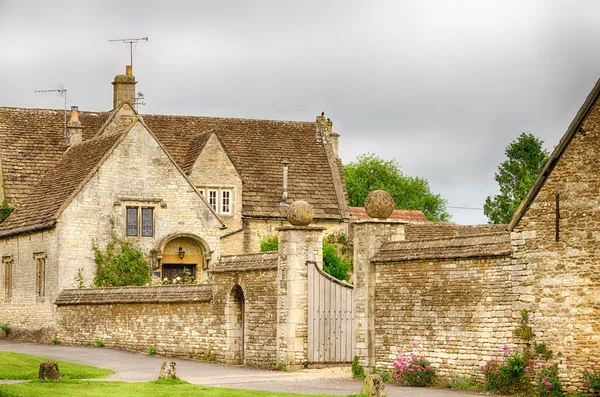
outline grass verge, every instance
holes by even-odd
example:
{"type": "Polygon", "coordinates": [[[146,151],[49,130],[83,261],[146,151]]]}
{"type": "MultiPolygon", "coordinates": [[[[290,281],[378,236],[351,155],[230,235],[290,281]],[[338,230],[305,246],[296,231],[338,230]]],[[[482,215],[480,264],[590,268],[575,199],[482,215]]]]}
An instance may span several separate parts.
{"type": "MultiPolygon", "coordinates": [[[[67,397],[73,396],[82,397],[91,397],[106,396],[117,397],[121,396],[134,397],[144,397],[148,396],[161,397],[193,397],[197,396],[208,397],[307,397],[334,397],[329,395],[313,395],[286,393],[274,393],[270,392],[230,389],[195,385],[180,381],[158,381],[142,383],[95,381],[81,381],[70,380],[66,381],[35,381],[24,383],[8,385],[0,385],[0,397],[44,397],[48,396],[67,397]]],[[[361,395],[352,395],[356,397],[361,395]]]]}
{"type": "Polygon", "coordinates": [[[26,354],[8,352],[0,351],[0,379],[9,380],[33,380],[38,378],[40,362],[53,361],[57,362],[63,379],[82,379],[103,378],[113,373],[114,371],[106,369],[85,365],[78,364],[26,354]]]}

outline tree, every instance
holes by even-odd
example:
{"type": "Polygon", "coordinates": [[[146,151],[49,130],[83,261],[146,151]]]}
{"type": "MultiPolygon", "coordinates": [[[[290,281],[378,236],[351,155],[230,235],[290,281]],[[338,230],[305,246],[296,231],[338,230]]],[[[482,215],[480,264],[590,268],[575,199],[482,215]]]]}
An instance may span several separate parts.
{"type": "Polygon", "coordinates": [[[425,178],[407,176],[402,173],[396,159],[386,160],[374,154],[362,154],[357,157],[356,161],[347,164],[344,168],[345,179],[350,206],[363,206],[365,199],[369,193],[375,190],[384,190],[392,195],[396,209],[421,210],[430,221],[448,221],[450,216],[447,210],[447,202],[441,195],[432,193],[428,182],[425,178]]]}
{"type": "Polygon", "coordinates": [[[111,241],[107,245],[104,251],[100,250],[94,242],[93,246],[97,268],[97,272],[93,282],[94,287],[143,286],[151,280],[150,273],[143,255],[139,248],[130,241],[120,239],[113,234],[111,241]]]}
{"type": "Polygon", "coordinates": [[[523,132],[505,148],[505,154],[508,159],[499,165],[498,171],[495,175],[495,179],[499,186],[500,194],[493,197],[488,196],[485,201],[484,213],[488,218],[490,223],[498,224],[509,223],[516,210],[531,188],[548,159],[549,153],[542,148],[543,142],[532,134],[523,132]]]}

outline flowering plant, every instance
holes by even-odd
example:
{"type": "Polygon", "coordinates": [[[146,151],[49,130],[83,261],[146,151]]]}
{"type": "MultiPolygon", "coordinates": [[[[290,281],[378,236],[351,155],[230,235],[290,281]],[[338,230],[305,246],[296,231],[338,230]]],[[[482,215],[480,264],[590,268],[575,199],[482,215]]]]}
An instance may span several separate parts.
{"type": "Polygon", "coordinates": [[[526,388],[528,382],[525,373],[526,365],[521,355],[505,345],[503,349],[503,360],[489,360],[480,368],[484,373],[486,381],[485,386],[486,390],[503,394],[509,394],[522,391],[526,388]]]}
{"type": "MultiPolygon", "coordinates": [[[[395,371],[394,378],[398,383],[402,385],[422,387],[427,386],[431,386],[435,378],[435,372],[429,361],[422,356],[418,356],[413,353],[405,353],[399,350],[399,354],[393,364],[395,371]]],[[[413,343],[413,347],[417,347],[419,346],[413,343]]]]}
{"type": "Polygon", "coordinates": [[[591,364],[589,370],[585,369],[583,372],[583,378],[582,387],[588,388],[596,390],[600,390],[600,375],[599,371],[595,368],[595,364],[591,364]]]}

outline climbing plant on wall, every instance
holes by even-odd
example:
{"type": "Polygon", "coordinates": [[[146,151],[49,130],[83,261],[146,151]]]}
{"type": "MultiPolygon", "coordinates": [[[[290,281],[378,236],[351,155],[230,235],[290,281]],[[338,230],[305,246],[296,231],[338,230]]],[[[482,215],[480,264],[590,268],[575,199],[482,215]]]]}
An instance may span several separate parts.
{"type": "Polygon", "coordinates": [[[106,246],[105,250],[100,250],[94,241],[93,247],[95,254],[95,260],[97,267],[97,272],[93,283],[95,287],[141,286],[149,282],[151,278],[149,270],[142,252],[133,242],[121,239],[113,235],[111,239],[106,246]]]}

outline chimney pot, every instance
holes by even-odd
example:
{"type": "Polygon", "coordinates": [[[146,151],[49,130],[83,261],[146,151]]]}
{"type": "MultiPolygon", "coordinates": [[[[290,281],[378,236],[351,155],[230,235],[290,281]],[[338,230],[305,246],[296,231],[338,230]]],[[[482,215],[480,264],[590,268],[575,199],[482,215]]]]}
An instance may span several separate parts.
{"type": "Polygon", "coordinates": [[[126,75],[128,76],[132,76],[132,65],[126,65],[126,75]]]}
{"type": "Polygon", "coordinates": [[[79,117],[78,106],[71,106],[71,111],[70,120],[73,121],[79,121],[79,117]]]}

